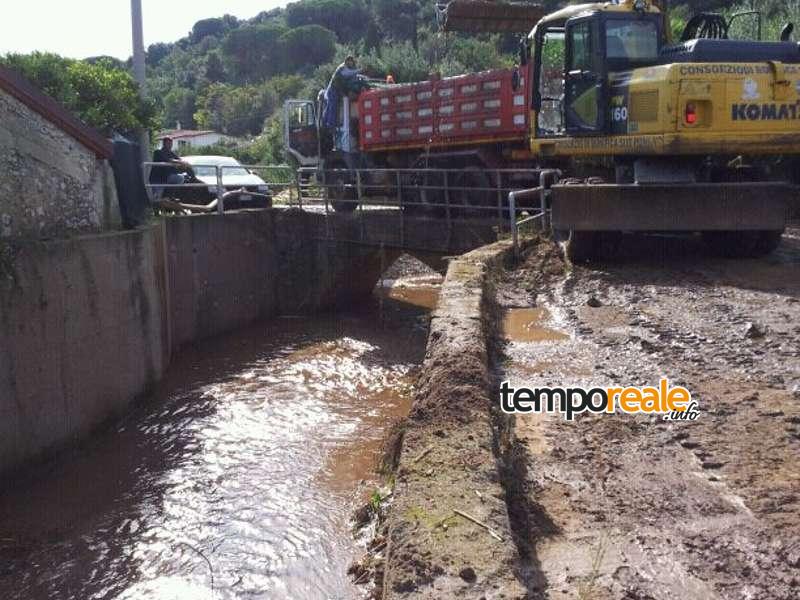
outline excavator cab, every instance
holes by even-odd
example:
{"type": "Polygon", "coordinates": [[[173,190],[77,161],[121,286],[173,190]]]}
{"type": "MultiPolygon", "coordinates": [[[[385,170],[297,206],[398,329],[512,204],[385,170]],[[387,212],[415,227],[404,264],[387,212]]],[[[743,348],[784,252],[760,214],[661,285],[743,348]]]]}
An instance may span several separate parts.
{"type": "Polygon", "coordinates": [[[625,121],[624,107],[615,107],[610,104],[608,84],[609,73],[618,73],[658,63],[660,50],[666,43],[665,23],[662,14],[647,12],[570,11],[566,9],[539,24],[532,35],[535,46],[533,106],[538,115],[537,137],[596,135],[607,133],[612,129],[614,120],[625,121]]]}

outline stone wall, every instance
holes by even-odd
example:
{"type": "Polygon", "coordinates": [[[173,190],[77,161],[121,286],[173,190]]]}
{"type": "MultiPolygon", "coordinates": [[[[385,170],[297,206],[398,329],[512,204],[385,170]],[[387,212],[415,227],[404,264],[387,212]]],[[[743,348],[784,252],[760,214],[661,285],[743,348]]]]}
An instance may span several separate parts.
{"type": "Polygon", "coordinates": [[[94,153],[61,129],[9,94],[0,89],[0,238],[23,237],[39,239],[59,237],[76,232],[99,231],[119,223],[119,213],[113,174],[107,161],[98,159],[94,153]]]}

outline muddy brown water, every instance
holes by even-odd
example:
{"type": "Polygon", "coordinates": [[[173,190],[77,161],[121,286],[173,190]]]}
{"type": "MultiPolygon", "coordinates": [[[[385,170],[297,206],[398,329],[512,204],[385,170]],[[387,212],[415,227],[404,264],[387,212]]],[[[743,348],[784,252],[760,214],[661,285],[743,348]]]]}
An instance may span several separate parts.
{"type": "Polygon", "coordinates": [[[510,308],[505,311],[503,321],[503,330],[504,336],[508,341],[523,342],[542,342],[569,339],[569,335],[548,326],[552,321],[552,316],[547,308],[537,307],[535,308],[510,308]]]}
{"type": "Polygon", "coordinates": [[[436,277],[410,278],[386,282],[369,304],[335,316],[279,319],[184,350],[155,394],[122,420],[61,457],[3,484],[0,490],[0,599],[125,599],[192,600],[232,598],[359,598],[363,592],[347,578],[347,567],[362,549],[351,533],[350,515],[380,484],[375,468],[388,427],[410,409],[413,373],[424,355],[429,313],[439,294],[436,277]]]}

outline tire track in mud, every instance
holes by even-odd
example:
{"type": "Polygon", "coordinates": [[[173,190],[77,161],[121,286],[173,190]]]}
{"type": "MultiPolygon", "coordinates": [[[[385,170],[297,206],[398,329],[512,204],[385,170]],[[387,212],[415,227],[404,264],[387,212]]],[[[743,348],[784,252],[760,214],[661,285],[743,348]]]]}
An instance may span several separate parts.
{"type": "Polygon", "coordinates": [[[701,417],[694,423],[669,423],[652,416],[581,416],[573,423],[565,423],[559,415],[516,416],[518,487],[530,514],[520,522],[550,524],[527,532],[526,566],[539,598],[788,599],[800,596],[800,314],[800,236],[791,230],[776,255],[759,260],[729,261],[710,259],[691,239],[631,237],[619,256],[590,267],[566,267],[544,241],[530,250],[521,267],[508,273],[497,294],[501,305],[549,308],[550,318],[538,325],[570,335],[568,340],[507,343],[498,376],[518,385],[650,385],[667,375],[674,384],[687,386],[700,403],[701,417]]]}

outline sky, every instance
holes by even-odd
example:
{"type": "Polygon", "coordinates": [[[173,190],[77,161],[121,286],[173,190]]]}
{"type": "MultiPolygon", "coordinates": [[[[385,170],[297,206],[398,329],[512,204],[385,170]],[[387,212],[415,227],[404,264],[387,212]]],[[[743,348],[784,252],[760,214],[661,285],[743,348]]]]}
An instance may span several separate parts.
{"type": "MultiPolygon", "coordinates": [[[[54,52],[68,57],[77,58],[104,55],[125,59],[132,55],[130,8],[130,0],[10,0],[4,8],[0,24],[0,55],[11,52],[28,53],[36,50],[54,52]]],[[[263,11],[286,4],[287,0],[142,0],[143,10],[145,47],[154,42],[172,42],[186,35],[196,21],[204,18],[221,16],[227,13],[240,18],[250,18],[263,11]]]]}

